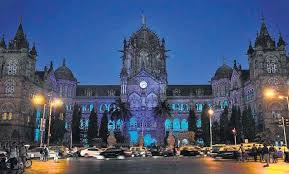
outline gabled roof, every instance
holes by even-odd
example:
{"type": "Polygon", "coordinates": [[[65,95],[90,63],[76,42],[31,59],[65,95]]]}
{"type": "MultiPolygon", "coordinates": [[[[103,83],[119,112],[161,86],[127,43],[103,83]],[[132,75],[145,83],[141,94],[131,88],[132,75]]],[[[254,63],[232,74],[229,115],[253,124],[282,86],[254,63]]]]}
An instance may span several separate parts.
{"type": "Polygon", "coordinates": [[[241,77],[240,77],[242,82],[245,82],[249,80],[250,76],[250,71],[248,70],[241,70],[241,77]]]}
{"type": "Polygon", "coordinates": [[[203,95],[212,95],[212,90],[211,85],[207,84],[209,85],[168,85],[167,92],[167,96],[186,96],[203,95]]]}

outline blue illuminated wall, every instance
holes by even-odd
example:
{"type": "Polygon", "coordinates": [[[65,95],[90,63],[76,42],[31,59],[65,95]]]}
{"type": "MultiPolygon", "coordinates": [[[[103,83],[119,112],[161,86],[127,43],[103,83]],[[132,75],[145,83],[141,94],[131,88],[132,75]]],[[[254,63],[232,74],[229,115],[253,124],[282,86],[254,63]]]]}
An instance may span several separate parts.
{"type": "Polygon", "coordinates": [[[130,144],[134,144],[134,145],[138,143],[138,135],[137,131],[128,131],[130,140],[130,144]]]}
{"type": "Polygon", "coordinates": [[[34,131],[34,141],[35,143],[39,143],[40,139],[40,132],[41,116],[41,109],[42,108],[38,107],[36,109],[36,125],[35,125],[36,127],[34,131]]]}

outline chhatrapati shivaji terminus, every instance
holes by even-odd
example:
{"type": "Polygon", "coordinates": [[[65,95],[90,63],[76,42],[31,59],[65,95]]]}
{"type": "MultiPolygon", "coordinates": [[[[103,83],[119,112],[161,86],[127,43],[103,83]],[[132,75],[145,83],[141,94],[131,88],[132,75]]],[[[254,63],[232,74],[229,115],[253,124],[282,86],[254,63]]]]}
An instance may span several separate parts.
{"type": "MultiPolygon", "coordinates": [[[[260,27],[255,38],[255,31],[251,32],[253,42],[242,44],[248,44],[248,49],[243,51],[247,56],[249,69],[243,69],[237,60],[223,64],[212,74],[208,84],[187,84],[169,85],[167,67],[169,52],[166,44],[166,40],[152,30],[153,26],[146,22],[146,18],[142,16],[142,22],[135,22],[135,25],[139,25],[139,29],[124,39],[121,48],[121,60],[119,76],[120,83],[113,85],[94,84],[90,85],[82,85],[81,78],[77,79],[74,75],[74,71],[68,67],[69,57],[63,60],[61,66],[55,67],[54,62],[40,69],[36,69],[36,63],[38,54],[36,45],[29,42],[24,30],[25,23],[20,22],[14,37],[10,38],[2,37],[0,42],[0,135],[2,144],[13,141],[20,141],[40,143],[42,118],[49,118],[48,105],[44,114],[44,107],[35,107],[30,100],[37,94],[42,92],[47,98],[60,97],[66,106],[62,109],[59,119],[63,120],[66,132],[63,138],[70,142],[72,116],[75,106],[80,106],[77,112],[81,113],[80,123],[81,139],[82,144],[87,144],[87,131],[89,124],[89,117],[92,110],[96,111],[99,125],[97,129],[104,129],[101,125],[104,115],[108,117],[107,127],[109,132],[122,135],[125,143],[132,145],[138,144],[140,137],[143,137],[144,145],[149,146],[153,144],[164,144],[167,133],[171,131],[180,144],[188,142],[187,137],[182,135],[189,130],[189,118],[190,112],[194,111],[196,116],[196,129],[202,131],[201,113],[205,107],[213,108],[214,112],[213,121],[220,121],[220,116],[224,109],[228,107],[228,113],[232,112],[233,106],[237,106],[242,111],[246,108],[250,107],[254,116],[256,128],[261,131],[269,128],[281,136],[275,136],[275,142],[283,141],[282,129],[273,124],[282,116],[287,114],[286,100],[265,101],[263,94],[264,89],[269,87],[281,92],[288,90],[289,60],[286,50],[286,43],[281,34],[275,39],[268,30],[264,18],[260,22],[260,27]],[[122,117],[128,119],[113,118],[112,111],[119,110],[125,108],[127,114],[122,117]],[[161,114],[171,115],[165,118],[161,114]],[[169,111],[165,113],[161,109],[169,111]]],[[[195,139],[198,144],[202,144],[204,140],[200,137],[195,139]]],[[[185,78],[195,78],[190,75],[185,78]]],[[[205,66],[203,63],[198,66],[205,66]]]]}

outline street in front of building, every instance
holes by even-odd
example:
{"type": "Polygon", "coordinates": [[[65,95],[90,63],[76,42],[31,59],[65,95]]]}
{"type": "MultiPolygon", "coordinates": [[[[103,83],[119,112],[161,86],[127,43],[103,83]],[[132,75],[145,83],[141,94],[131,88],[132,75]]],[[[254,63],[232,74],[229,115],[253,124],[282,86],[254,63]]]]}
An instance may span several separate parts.
{"type": "Polygon", "coordinates": [[[78,174],[82,173],[89,174],[95,174],[99,173],[104,174],[116,173],[121,174],[175,174],[179,173],[184,174],[190,174],[194,173],[201,174],[209,174],[211,173],[218,174],[284,174],[289,173],[289,169],[288,164],[281,162],[275,164],[271,164],[270,167],[264,168],[262,163],[256,162],[247,162],[243,163],[231,160],[216,160],[208,157],[200,158],[171,157],[165,158],[161,157],[162,158],[133,158],[122,160],[96,160],[93,158],[67,159],[58,161],[57,163],[53,161],[44,162],[40,161],[33,161],[33,165],[30,169],[26,170],[25,174],[78,174]]]}

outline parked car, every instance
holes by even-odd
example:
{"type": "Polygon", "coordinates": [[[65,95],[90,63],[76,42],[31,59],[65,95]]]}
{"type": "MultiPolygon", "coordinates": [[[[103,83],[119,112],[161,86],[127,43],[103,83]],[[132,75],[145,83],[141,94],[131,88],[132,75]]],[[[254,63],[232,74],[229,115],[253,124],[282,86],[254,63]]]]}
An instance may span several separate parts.
{"type": "Polygon", "coordinates": [[[213,157],[216,157],[214,158],[230,159],[237,159],[239,156],[238,147],[234,145],[227,145],[219,149],[219,151],[217,155],[213,157]]]}
{"type": "Polygon", "coordinates": [[[153,157],[154,156],[163,156],[163,152],[160,147],[152,147],[150,150],[150,151],[153,157]]]}
{"type": "MultiPolygon", "coordinates": [[[[41,147],[35,147],[37,148],[29,149],[27,153],[28,157],[33,158],[40,158],[41,156],[40,151],[42,151],[40,150],[44,148],[41,147]]],[[[57,155],[56,154],[54,150],[49,150],[49,158],[53,158],[57,155]]]]}
{"type": "Polygon", "coordinates": [[[98,157],[101,152],[102,152],[101,149],[94,147],[90,147],[92,148],[87,148],[80,151],[80,155],[83,157],[98,157]]]}
{"type": "Polygon", "coordinates": [[[225,147],[223,146],[227,146],[224,144],[216,144],[212,146],[212,148],[208,153],[209,156],[214,157],[219,153],[220,148],[225,147]]]}
{"type": "Polygon", "coordinates": [[[174,156],[174,153],[173,149],[169,148],[167,148],[163,150],[162,154],[165,158],[166,157],[174,156]]]}
{"type": "Polygon", "coordinates": [[[185,156],[201,156],[205,153],[203,153],[201,148],[197,146],[184,146],[180,148],[180,155],[185,156]]]}
{"type": "Polygon", "coordinates": [[[0,154],[6,155],[7,154],[6,150],[2,149],[0,149],[0,154]]]}
{"type": "Polygon", "coordinates": [[[115,148],[108,148],[108,149],[100,153],[100,157],[101,156],[104,158],[110,158],[121,159],[125,159],[125,154],[123,149],[115,148]]]}
{"type": "Polygon", "coordinates": [[[145,147],[130,147],[130,150],[132,154],[131,153],[131,157],[143,157],[152,156],[151,152],[145,147]]]}

